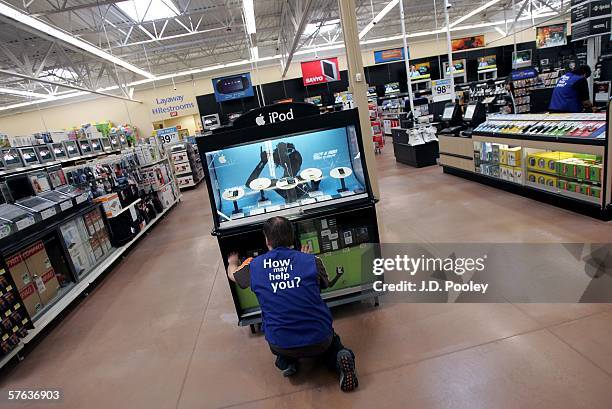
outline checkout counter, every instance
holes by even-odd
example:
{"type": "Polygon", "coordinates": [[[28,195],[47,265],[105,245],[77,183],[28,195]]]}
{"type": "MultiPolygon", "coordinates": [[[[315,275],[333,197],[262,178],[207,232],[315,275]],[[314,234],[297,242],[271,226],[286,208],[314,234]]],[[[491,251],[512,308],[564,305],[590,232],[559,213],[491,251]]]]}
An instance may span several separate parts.
{"type": "Polygon", "coordinates": [[[474,129],[480,124],[486,120],[486,107],[480,102],[474,102],[465,106],[465,114],[457,103],[448,103],[445,107],[442,116],[442,121],[445,127],[438,133],[440,155],[439,164],[453,167],[472,172],[474,172],[474,148],[471,136],[474,129]]]}

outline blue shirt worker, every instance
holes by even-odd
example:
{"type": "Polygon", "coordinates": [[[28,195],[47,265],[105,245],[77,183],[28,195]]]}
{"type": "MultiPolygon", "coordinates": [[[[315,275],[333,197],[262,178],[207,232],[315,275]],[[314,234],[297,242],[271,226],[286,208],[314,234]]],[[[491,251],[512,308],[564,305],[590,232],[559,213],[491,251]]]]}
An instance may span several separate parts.
{"type": "Polygon", "coordinates": [[[591,74],[590,66],[583,65],[578,68],[565,74],[559,78],[553,92],[549,107],[549,111],[554,112],[565,113],[592,112],[593,108],[590,97],[587,79],[591,74]]]}
{"type": "Polygon", "coordinates": [[[299,251],[292,249],[295,237],[292,224],[285,217],[272,217],[265,222],[263,228],[268,252],[254,258],[249,258],[240,265],[237,253],[229,254],[227,276],[242,288],[250,287],[257,297],[261,309],[264,335],[272,352],[276,357],[275,366],[281,370],[284,376],[291,376],[296,373],[299,359],[310,357],[323,356],[330,366],[335,368],[339,373],[341,391],[350,392],[359,386],[355,368],[355,357],[352,351],[344,347],[339,336],[333,331],[331,314],[320,293],[321,289],[331,287],[339,277],[338,274],[331,283],[320,259],[309,253],[306,247],[299,251]]]}

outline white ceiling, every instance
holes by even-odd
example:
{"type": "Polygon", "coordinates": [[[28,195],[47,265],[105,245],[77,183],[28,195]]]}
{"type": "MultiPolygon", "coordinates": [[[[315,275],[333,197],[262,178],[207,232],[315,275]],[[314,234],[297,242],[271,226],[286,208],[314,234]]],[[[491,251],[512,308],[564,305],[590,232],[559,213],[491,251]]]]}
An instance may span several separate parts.
{"type": "MultiPolygon", "coordinates": [[[[257,34],[248,35],[243,22],[243,0],[0,0],[0,9],[10,6],[26,18],[32,17],[70,37],[62,40],[45,28],[34,28],[0,14],[0,110],[32,100],[32,92],[54,98],[83,90],[103,92],[130,98],[129,89],[123,85],[155,78],[168,79],[177,73],[190,72],[196,76],[213,67],[252,59],[252,47],[257,46],[260,64],[276,64],[306,50],[337,45],[342,41],[337,0],[253,0],[257,34]],[[95,49],[83,50],[82,42],[95,49]]],[[[506,29],[512,24],[511,0],[488,1],[454,0],[450,12],[450,21],[458,27],[482,23],[508,20],[501,28],[506,29]],[[480,8],[484,9],[466,19],[461,17],[480,8]]],[[[444,27],[443,0],[404,0],[407,34],[430,32],[444,27]]],[[[396,5],[361,39],[366,43],[400,35],[399,11],[396,5]]],[[[524,20],[534,13],[567,13],[569,0],[515,0],[524,20]]],[[[389,4],[389,0],[356,0],[359,30],[364,29],[389,4]]]]}

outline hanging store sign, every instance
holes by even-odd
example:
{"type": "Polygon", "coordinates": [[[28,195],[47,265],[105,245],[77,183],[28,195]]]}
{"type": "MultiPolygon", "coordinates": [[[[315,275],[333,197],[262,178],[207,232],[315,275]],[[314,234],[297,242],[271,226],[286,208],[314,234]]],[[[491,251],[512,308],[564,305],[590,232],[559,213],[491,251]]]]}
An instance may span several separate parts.
{"type": "Polygon", "coordinates": [[[163,97],[158,97],[153,100],[151,111],[152,114],[155,119],[166,119],[172,117],[187,115],[197,114],[198,112],[197,106],[194,100],[185,95],[171,95],[163,97]]]}
{"type": "Polygon", "coordinates": [[[404,48],[394,48],[392,49],[374,51],[375,64],[390,63],[388,62],[403,61],[404,59],[404,48]]]}
{"type": "Polygon", "coordinates": [[[254,97],[254,91],[249,73],[239,74],[230,76],[215,78],[212,79],[214,94],[217,102],[221,102],[250,97],[254,97]]]}
{"type": "Polygon", "coordinates": [[[485,39],[484,35],[476,35],[478,36],[473,36],[456,39],[451,40],[452,48],[452,52],[466,50],[476,48],[480,48],[485,46],[485,39]]]}
{"type": "Polygon", "coordinates": [[[536,29],[536,48],[546,48],[553,47],[562,46],[567,44],[567,26],[566,22],[561,24],[556,24],[538,27],[536,29]]]}
{"type": "Polygon", "coordinates": [[[572,29],[572,41],[576,41],[591,37],[605,35],[611,33],[611,24],[612,10],[610,0],[572,0],[572,7],[571,21],[572,29]]]}
{"type": "Polygon", "coordinates": [[[431,83],[431,88],[432,92],[433,102],[437,102],[451,100],[452,96],[452,92],[451,83],[450,79],[442,79],[438,80],[433,80],[431,83]]]}
{"type": "Polygon", "coordinates": [[[336,57],[306,62],[301,63],[302,76],[304,85],[307,86],[336,81],[340,80],[340,73],[337,56],[336,57]]]}

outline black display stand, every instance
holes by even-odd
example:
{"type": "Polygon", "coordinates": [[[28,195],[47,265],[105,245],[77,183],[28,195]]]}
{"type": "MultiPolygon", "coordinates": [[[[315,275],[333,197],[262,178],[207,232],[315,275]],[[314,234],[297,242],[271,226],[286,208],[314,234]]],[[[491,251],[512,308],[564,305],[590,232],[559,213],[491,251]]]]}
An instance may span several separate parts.
{"type": "Polygon", "coordinates": [[[439,149],[438,142],[434,141],[419,145],[412,146],[408,144],[408,136],[405,129],[399,128],[392,129],[394,153],[397,162],[419,168],[422,167],[436,165],[439,154],[439,149]]]}
{"type": "MultiPolygon", "coordinates": [[[[378,247],[379,239],[375,203],[367,172],[357,109],[319,115],[309,108],[299,104],[278,104],[250,111],[240,121],[236,120],[234,127],[225,128],[223,132],[196,138],[198,146],[204,165],[205,176],[213,214],[214,227],[212,234],[217,237],[225,268],[227,268],[227,258],[230,253],[237,251],[241,259],[262,254],[267,251],[262,229],[265,219],[277,215],[276,210],[259,217],[255,217],[248,223],[226,227],[220,221],[217,212],[213,179],[216,171],[208,165],[206,153],[256,142],[326,130],[347,127],[352,127],[356,135],[360,160],[359,164],[363,167],[364,180],[366,191],[355,199],[340,197],[315,207],[304,205],[297,206],[288,213],[286,208],[281,215],[290,219],[296,232],[295,249],[300,247],[300,234],[312,230],[303,230],[307,226],[321,226],[321,220],[333,220],[334,225],[341,226],[337,229],[340,237],[348,231],[359,231],[366,232],[349,245],[336,251],[323,249],[318,253],[324,259],[324,255],[336,256],[344,250],[360,249],[368,245],[376,255],[379,251],[378,247]],[[269,119],[278,112],[283,113],[293,112],[293,119],[270,123],[269,119]],[[265,118],[265,124],[260,120],[256,122],[257,117],[265,118]]],[[[367,299],[374,299],[376,306],[378,302],[377,294],[370,284],[364,282],[359,285],[352,285],[325,292],[321,295],[330,307],[367,299]]],[[[239,325],[249,325],[254,333],[256,327],[261,321],[261,313],[258,306],[243,308],[240,298],[239,289],[228,279],[235,307],[239,325]]],[[[329,278],[336,277],[337,269],[326,265],[329,278]]],[[[360,278],[367,275],[370,269],[357,274],[360,278]]],[[[351,266],[361,265],[351,260],[351,266]]],[[[314,233],[321,235],[321,229],[314,233]]]]}

